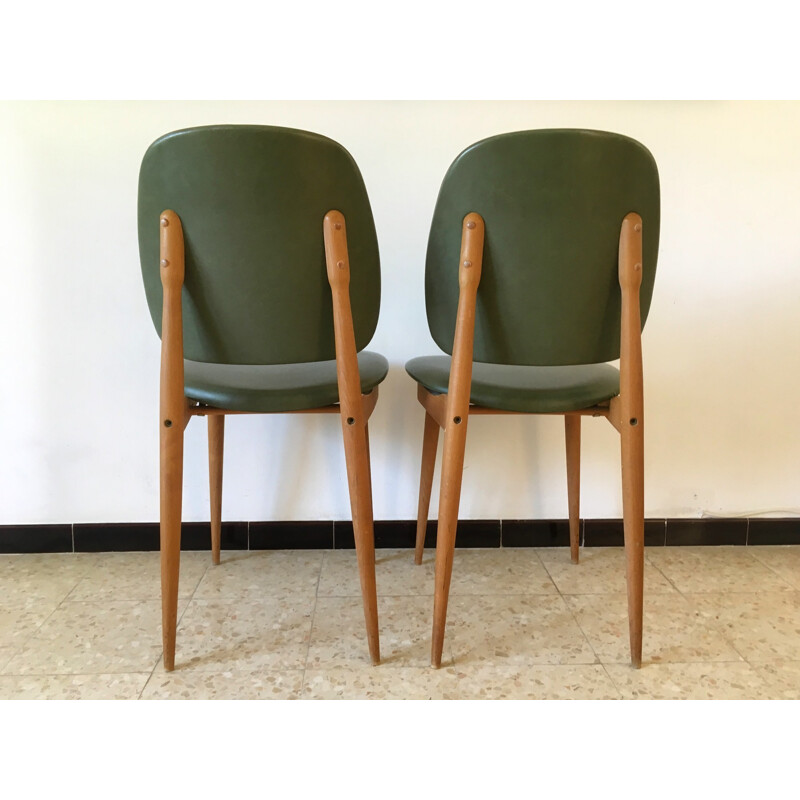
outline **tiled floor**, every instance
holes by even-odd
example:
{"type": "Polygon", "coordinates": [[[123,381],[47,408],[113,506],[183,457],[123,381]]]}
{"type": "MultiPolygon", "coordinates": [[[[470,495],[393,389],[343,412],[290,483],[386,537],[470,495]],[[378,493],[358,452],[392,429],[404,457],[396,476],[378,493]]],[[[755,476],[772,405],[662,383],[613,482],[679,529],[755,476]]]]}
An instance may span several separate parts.
{"type": "Polygon", "coordinates": [[[638,672],[629,667],[623,550],[614,548],[583,549],[580,566],[570,565],[568,549],[489,549],[456,551],[443,665],[439,671],[429,668],[434,553],[427,551],[423,565],[415,568],[410,550],[379,550],[377,564],[382,665],[369,665],[354,551],[270,551],[225,553],[220,567],[211,567],[209,553],[183,553],[176,670],[168,675],[161,665],[158,553],[0,555],[0,699],[31,698],[183,699],[404,698],[474,699],[655,698],[800,699],[800,547],[657,548],[646,551],[644,665],[638,672]]]}

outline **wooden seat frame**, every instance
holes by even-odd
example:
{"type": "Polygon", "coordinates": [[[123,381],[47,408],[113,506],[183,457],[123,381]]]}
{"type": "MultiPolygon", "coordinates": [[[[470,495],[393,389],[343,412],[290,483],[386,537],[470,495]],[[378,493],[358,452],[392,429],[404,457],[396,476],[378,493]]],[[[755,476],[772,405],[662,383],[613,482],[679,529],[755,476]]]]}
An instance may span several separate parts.
{"type": "MultiPolygon", "coordinates": [[[[221,509],[225,414],[256,413],[236,411],[195,404],[185,397],[182,310],[181,298],[185,272],[183,231],[179,215],[167,209],[160,216],[160,272],[163,289],[162,337],[160,391],[160,536],[164,667],[168,671],[174,670],[176,639],[182,505],[184,431],[192,416],[208,416],[212,559],[215,565],[220,563],[221,509]]],[[[380,662],[368,424],[378,398],[378,387],[362,396],[349,292],[350,275],[345,220],[340,211],[332,210],[324,216],[323,229],[327,275],[332,292],[336,363],[339,403],[324,407],[277,413],[337,413],[341,416],[349,491],[369,650],[373,665],[380,662]]]]}
{"type": "MultiPolygon", "coordinates": [[[[631,212],[622,220],[619,241],[618,272],[621,291],[620,393],[607,403],[563,414],[565,418],[566,451],[571,559],[577,565],[579,556],[579,508],[581,416],[604,416],[621,435],[621,470],[631,665],[641,666],[642,644],[644,540],[643,384],[639,293],[642,279],[642,218],[631,212]]],[[[459,297],[451,366],[447,393],[437,395],[418,385],[418,400],[426,410],[416,535],[415,564],[421,564],[440,427],[445,430],[437,530],[434,609],[431,662],[437,669],[441,664],[453,561],[468,420],[471,415],[521,413],[470,405],[476,301],[483,259],[484,221],[478,213],[470,213],[463,220],[459,273],[459,297]]]]}

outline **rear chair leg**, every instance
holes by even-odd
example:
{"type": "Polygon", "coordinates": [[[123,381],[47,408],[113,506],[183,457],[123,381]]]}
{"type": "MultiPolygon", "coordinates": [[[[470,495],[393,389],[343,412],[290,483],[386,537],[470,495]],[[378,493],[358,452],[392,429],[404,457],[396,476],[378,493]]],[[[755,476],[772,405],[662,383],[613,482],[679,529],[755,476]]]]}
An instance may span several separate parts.
{"type": "Polygon", "coordinates": [[[439,434],[439,425],[426,411],[424,430],[417,519],[415,555],[415,564],[420,565],[422,562],[434,473],[439,434]]]}
{"type": "Polygon", "coordinates": [[[208,414],[209,477],[210,483],[210,512],[212,563],[217,566],[220,562],[222,501],[223,460],[224,448],[224,414],[216,415],[208,414]]]}
{"type": "Polygon", "coordinates": [[[175,655],[180,558],[184,435],[182,426],[178,424],[165,427],[162,422],[160,441],[160,545],[162,600],[162,630],[165,671],[174,670],[175,655]]]}

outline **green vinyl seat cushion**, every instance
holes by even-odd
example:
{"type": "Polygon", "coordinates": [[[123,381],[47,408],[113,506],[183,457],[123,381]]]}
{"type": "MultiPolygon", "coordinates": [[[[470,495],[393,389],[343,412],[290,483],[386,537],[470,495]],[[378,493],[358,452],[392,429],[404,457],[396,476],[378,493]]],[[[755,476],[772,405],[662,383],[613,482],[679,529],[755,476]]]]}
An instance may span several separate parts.
{"type": "MultiPolygon", "coordinates": [[[[184,360],[184,384],[186,397],[206,405],[237,411],[269,413],[285,412],[322,407],[339,402],[336,364],[335,360],[273,365],[247,365],[210,363],[184,360]]],[[[384,379],[388,371],[388,362],[382,355],[367,351],[357,354],[362,393],[368,393],[384,379]]]]}
{"type": "MultiPolygon", "coordinates": [[[[598,364],[559,366],[521,366],[473,362],[470,403],[495,409],[528,413],[564,413],[594,406],[619,394],[619,370],[608,364],[598,364]]],[[[407,362],[405,368],[409,375],[432,393],[441,394],[448,392],[451,359],[448,355],[416,357],[407,362]]]]}

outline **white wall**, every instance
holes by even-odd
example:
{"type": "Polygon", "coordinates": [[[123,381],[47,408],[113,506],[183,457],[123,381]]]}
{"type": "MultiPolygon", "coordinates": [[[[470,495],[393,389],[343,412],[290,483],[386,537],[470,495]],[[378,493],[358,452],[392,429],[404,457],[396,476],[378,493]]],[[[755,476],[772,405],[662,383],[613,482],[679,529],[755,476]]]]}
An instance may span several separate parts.
{"type": "MultiPolygon", "coordinates": [[[[622,132],[642,141],[657,158],[662,184],[662,236],[654,299],[644,337],[646,424],[646,514],[653,517],[800,510],[800,420],[795,413],[800,386],[800,110],[798,102],[190,102],[0,103],[0,375],[0,523],[153,521],[157,519],[157,418],[159,343],[148,315],[140,276],[136,234],[136,197],[139,162],[148,144],[164,132],[192,125],[229,122],[285,125],[316,131],[340,141],[357,160],[372,200],[382,257],[383,305],[372,348],[387,355],[392,366],[371,425],[375,519],[411,519],[415,514],[423,416],[402,365],[410,356],[436,352],[425,322],[423,278],[427,230],[441,179],[453,158],[474,140],[503,131],[542,127],[588,127],[622,132]]],[[[349,514],[339,423],[337,417],[230,417],[227,424],[223,513],[226,519],[347,519],[349,514]]],[[[546,518],[567,516],[562,423],[558,418],[476,418],[470,423],[461,509],[462,518],[546,518]]],[[[621,516],[618,436],[605,421],[584,420],[582,515],[589,517],[621,516]]],[[[187,429],[184,520],[202,520],[208,517],[205,422],[194,419],[187,429]]]]}

